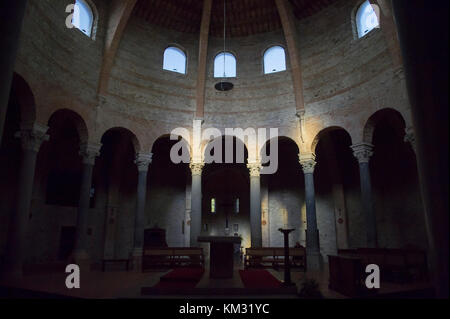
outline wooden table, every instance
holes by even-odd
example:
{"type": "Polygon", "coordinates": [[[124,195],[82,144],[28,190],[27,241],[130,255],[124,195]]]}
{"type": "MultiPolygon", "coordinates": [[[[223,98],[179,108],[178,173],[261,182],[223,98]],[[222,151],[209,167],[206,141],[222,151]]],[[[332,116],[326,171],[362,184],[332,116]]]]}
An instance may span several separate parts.
{"type": "Polygon", "coordinates": [[[236,236],[198,236],[198,242],[210,242],[210,278],[233,278],[234,254],[234,244],[241,244],[241,238],[236,236]]]}

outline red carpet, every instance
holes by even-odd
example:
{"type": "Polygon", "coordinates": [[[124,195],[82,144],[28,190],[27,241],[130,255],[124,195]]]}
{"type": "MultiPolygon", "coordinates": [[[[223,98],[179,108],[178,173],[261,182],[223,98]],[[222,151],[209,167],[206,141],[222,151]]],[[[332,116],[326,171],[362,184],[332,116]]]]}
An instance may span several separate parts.
{"type": "Polygon", "coordinates": [[[239,270],[240,276],[245,288],[281,288],[281,282],[277,279],[269,272],[266,270],[261,270],[239,270]]]}
{"type": "Polygon", "coordinates": [[[204,268],[180,268],[173,270],[160,278],[160,282],[153,287],[157,288],[194,288],[203,276],[204,272],[204,268]]]}

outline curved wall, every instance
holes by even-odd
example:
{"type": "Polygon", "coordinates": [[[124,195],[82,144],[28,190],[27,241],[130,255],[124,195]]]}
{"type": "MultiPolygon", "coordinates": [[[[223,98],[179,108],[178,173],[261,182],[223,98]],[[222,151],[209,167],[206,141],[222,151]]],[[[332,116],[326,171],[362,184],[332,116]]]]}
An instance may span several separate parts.
{"type": "MultiPolygon", "coordinates": [[[[181,126],[191,129],[195,113],[198,58],[198,35],[187,34],[161,29],[133,16],[128,23],[116,55],[109,82],[108,93],[103,97],[97,96],[98,79],[102,63],[109,2],[102,0],[94,1],[100,16],[95,42],[76,30],[68,30],[65,25],[67,2],[62,0],[30,0],[27,8],[16,67],[16,71],[26,79],[34,93],[37,111],[37,122],[45,125],[53,112],[61,108],[67,108],[79,113],[86,123],[91,141],[100,142],[102,135],[111,127],[124,126],[136,135],[142,151],[149,152],[155,140],[172,129],[181,126]],[[175,43],[187,52],[187,75],[182,75],[162,70],[164,48],[175,43]]],[[[305,144],[300,146],[302,152],[312,152],[311,146],[318,132],[329,126],[340,126],[349,132],[353,143],[361,142],[367,119],[377,110],[388,107],[398,109],[410,127],[410,114],[402,72],[395,69],[392,56],[382,29],[375,30],[362,39],[354,40],[351,18],[351,14],[357,2],[353,0],[340,0],[312,17],[296,22],[304,85],[305,109],[305,144]]],[[[286,52],[287,71],[268,75],[263,74],[263,52],[271,45],[286,45],[282,29],[274,32],[241,38],[232,38],[227,41],[227,48],[237,56],[237,78],[232,80],[236,87],[230,92],[218,92],[213,88],[218,79],[213,79],[213,59],[223,46],[222,39],[209,38],[205,98],[205,127],[255,127],[278,127],[281,135],[289,136],[299,144],[294,94],[288,52],[286,52]]],[[[328,197],[322,200],[318,195],[318,225],[322,225],[321,234],[334,232],[332,220],[328,215],[331,210],[328,197]]],[[[359,196],[349,199],[349,215],[360,219],[359,196]]],[[[269,194],[268,211],[278,209],[278,202],[285,202],[283,195],[269,194]]],[[[132,217],[127,215],[127,245],[131,246],[132,217]]],[[[359,245],[363,237],[359,231],[355,231],[353,245],[359,245]]],[[[275,226],[277,217],[272,215],[267,218],[275,226]]],[[[180,194],[179,207],[186,206],[180,194]]],[[[303,240],[303,234],[297,234],[296,239],[303,240]]],[[[121,254],[126,254],[126,249],[118,248],[121,254]]],[[[328,251],[334,251],[334,247],[329,243],[328,251]]],[[[56,210],[60,208],[45,207],[45,210],[56,210]]],[[[63,220],[61,216],[61,222],[53,227],[56,231],[63,220]]],[[[75,216],[75,209],[67,215],[75,216]]]]}
{"type": "MultiPolygon", "coordinates": [[[[95,42],[76,30],[68,30],[65,25],[65,1],[48,1],[29,1],[22,34],[21,46],[16,69],[29,83],[36,98],[38,122],[45,124],[55,109],[64,107],[76,110],[87,123],[91,139],[98,141],[106,130],[115,126],[125,126],[136,134],[144,150],[149,150],[156,138],[179,126],[191,128],[196,106],[196,86],[198,59],[198,35],[186,34],[162,29],[133,16],[126,27],[112,68],[107,96],[99,99],[96,93],[102,60],[104,37],[108,6],[103,0],[95,1],[99,14],[99,21],[95,42]],[[188,59],[187,74],[183,75],[162,70],[163,49],[175,43],[185,50],[188,59]]],[[[354,142],[362,140],[362,131],[367,118],[378,109],[391,107],[400,111],[408,124],[410,120],[409,109],[401,71],[394,69],[393,59],[382,29],[376,29],[360,40],[354,39],[351,14],[357,2],[350,0],[341,0],[313,16],[296,22],[304,85],[306,151],[311,151],[309,146],[320,129],[333,125],[341,126],[349,132],[354,142]]],[[[298,141],[294,97],[288,51],[287,56],[287,71],[264,76],[262,59],[264,50],[272,45],[286,46],[282,30],[272,32],[247,37],[227,39],[227,48],[237,56],[237,76],[233,81],[235,88],[229,92],[218,92],[213,88],[217,80],[213,76],[213,58],[224,46],[221,38],[209,38],[207,73],[205,96],[205,127],[278,127],[282,133],[298,141]]]]}
{"type": "Polygon", "coordinates": [[[92,130],[95,125],[94,121],[93,112],[97,99],[97,88],[103,53],[105,27],[107,14],[107,6],[105,0],[92,0],[96,5],[99,15],[95,41],[90,39],[76,29],[68,29],[65,22],[68,15],[65,11],[68,1],[38,0],[30,0],[27,5],[20,42],[20,46],[15,69],[29,84],[33,92],[37,108],[37,121],[46,125],[52,113],[59,108],[67,108],[72,109],[79,113],[88,124],[88,128],[92,130]]]}

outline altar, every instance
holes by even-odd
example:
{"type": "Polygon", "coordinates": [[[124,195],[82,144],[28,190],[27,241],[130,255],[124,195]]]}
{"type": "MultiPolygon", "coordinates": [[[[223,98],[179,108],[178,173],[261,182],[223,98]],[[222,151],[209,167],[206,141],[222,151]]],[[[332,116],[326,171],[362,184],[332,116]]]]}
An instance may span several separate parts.
{"type": "Polygon", "coordinates": [[[210,278],[233,278],[234,258],[234,244],[241,244],[241,238],[236,236],[198,236],[198,242],[210,242],[210,278]]]}

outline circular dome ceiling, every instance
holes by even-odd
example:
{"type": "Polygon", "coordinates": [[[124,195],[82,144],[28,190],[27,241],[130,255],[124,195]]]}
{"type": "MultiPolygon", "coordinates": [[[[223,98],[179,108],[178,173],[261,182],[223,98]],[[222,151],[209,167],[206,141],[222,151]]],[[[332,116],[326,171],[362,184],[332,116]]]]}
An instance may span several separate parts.
{"type": "MultiPolygon", "coordinates": [[[[196,33],[200,31],[203,1],[201,0],[138,0],[134,11],[134,15],[144,19],[153,24],[173,30],[181,32],[196,33]]],[[[281,28],[281,22],[275,2],[275,0],[226,0],[227,12],[227,36],[232,37],[237,37],[273,31],[281,28]]],[[[318,12],[337,0],[289,0],[294,11],[295,16],[300,19],[310,16],[318,12]]],[[[223,37],[223,0],[213,0],[210,31],[210,35],[214,37],[223,37]]]]}

